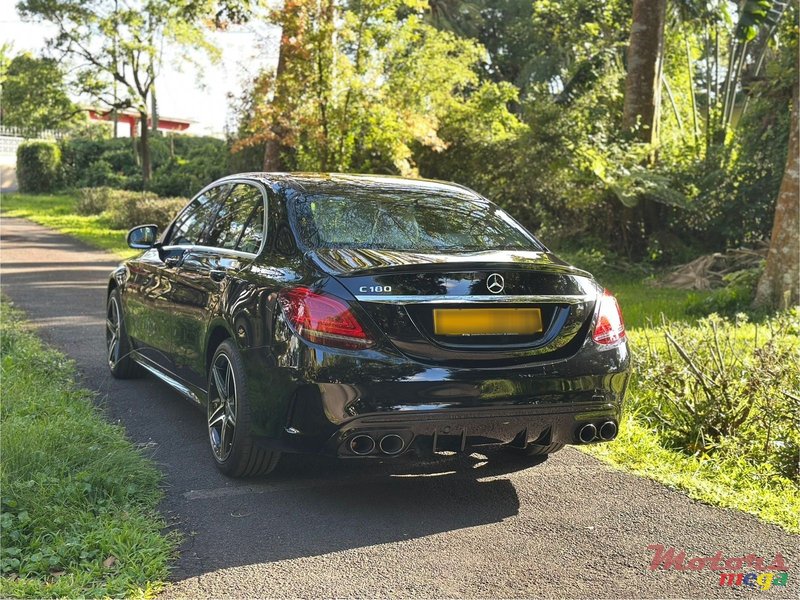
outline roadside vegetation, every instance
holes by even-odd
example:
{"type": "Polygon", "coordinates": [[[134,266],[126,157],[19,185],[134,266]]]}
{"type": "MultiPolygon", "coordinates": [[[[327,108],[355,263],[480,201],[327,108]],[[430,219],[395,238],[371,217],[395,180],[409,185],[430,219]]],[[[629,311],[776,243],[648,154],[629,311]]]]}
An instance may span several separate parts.
{"type": "Polygon", "coordinates": [[[75,384],[75,366],[60,353],[43,345],[26,327],[21,314],[3,300],[0,318],[0,372],[2,376],[2,407],[0,411],[2,467],[0,471],[1,502],[0,597],[122,597],[155,595],[168,575],[168,560],[175,554],[176,535],[162,533],[165,523],[156,508],[161,496],[159,471],[125,436],[123,428],[108,423],[93,403],[93,395],[75,384]]]}
{"type": "Polygon", "coordinates": [[[154,222],[163,228],[188,200],[182,199],[159,199],[151,194],[103,188],[88,188],[72,194],[43,195],[23,194],[5,194],[0,205],[0,212],[7,216],[24,218],[74,237],[94,247],[112,252],[121,258],[128,258],[137,254],[126,245],[126,230],[135,225],[154,222]]]}

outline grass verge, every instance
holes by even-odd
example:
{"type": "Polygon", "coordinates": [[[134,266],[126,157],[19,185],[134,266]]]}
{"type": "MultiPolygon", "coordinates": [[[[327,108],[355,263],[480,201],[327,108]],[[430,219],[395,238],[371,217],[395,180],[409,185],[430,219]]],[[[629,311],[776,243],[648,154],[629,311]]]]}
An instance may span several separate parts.
{"type": "Polygon", "coordinates": [[[90,392],[75,385],[75,366],[60,353],[43,345],[25,326],[21,314],[4,301],[0,307],[0,372],[2,379],[0,486],[2,490],[0,569],[0,597],[107,597],[152,596],[159,590],[168,573],[168,561],[174,554],[177,541],[176,534],[161,534],[165,524],[156,509],[161,496],[159,471],[126,439],[123,428],[108,423],[93,404],[90,392]]]}
{"type": "Polygon", "coordinates": [[[4,194],[0,211],[5,216],[24,218],[76,238],[94,247],[112,252],[124,259],[134,256],[138,253],[126,245],[126,230],[113,228],[104,216],[83,216],[76,214],[77,197],[68,194],[51,195],[4,194]]]}

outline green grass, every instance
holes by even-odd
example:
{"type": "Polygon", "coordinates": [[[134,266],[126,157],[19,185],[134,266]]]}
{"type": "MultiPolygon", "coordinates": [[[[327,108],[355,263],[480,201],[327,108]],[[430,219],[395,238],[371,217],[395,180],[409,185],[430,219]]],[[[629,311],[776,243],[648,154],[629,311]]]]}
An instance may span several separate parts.
{"type": "Polygon", "coordinates": [[[2,381],[0,486],[2,490],[0,569],[0,597],[105,597],[154,596],[168,575],[168,562],[175,552],[177,535],[161,533],[166,524],[156,509],[162,494],[159,487],[160,473],[125,437],[123,428],[108,423],[92,402],[92,394],[75,384],[75,366],[60,353],[45,346],[26,329],[20,314],[3,301],[0,319],[0,370],[2,381]]]}
{"type": "Polygon", "coordinates": [[[112,252],[122,259],[136,255],[136,251],[129,248],[126,243],[126,230],[112,228],[103,216],[82,216],[76,214],[75,207],[77,200],[75,196],[66,194],[50,195],[4,194],[0,206],[0,212],[6,216],[24,218],[74,237],[94,247],[112,252]]]}
{"type": "Polygon", "coordinates": [[[603,282],[606,286],[617,298],[623,313],[626,327],[633,329],[643,328],[653,324],[661,323],[662,315],[668,321],[683,321],[692,322],[697,320],[697,316],[688,314],[687,310],[689,297],[700,298],[707,296],[708,292],[689,291],[678,289],[654,287],[648,284],[649,279],[633,278],[629,279],[613,278],[603,282]]]}

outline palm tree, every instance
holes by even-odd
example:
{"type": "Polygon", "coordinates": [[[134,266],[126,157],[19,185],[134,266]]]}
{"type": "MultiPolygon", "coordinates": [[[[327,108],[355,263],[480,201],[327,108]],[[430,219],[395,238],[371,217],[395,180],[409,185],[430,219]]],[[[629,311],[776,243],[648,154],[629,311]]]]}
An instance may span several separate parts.
{"type": "Polygon", "coordinates": [[[481,11],[485,6],[484,0],[473,0],[469,1],[457,0],[429,0],[429,8],[426,12],[426,20],[437,29],[445,30],[464,37],[477,37],[482,20],[481,11]]]}

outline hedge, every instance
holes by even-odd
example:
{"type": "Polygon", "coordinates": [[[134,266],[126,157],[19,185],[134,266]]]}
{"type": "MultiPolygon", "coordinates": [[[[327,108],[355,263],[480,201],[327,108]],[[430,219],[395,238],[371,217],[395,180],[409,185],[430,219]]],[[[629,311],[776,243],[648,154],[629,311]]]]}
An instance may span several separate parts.
{"type": "MultiPolygon", "coordinates": [[[[228,145],[222,140],[209,137],[177,136],[158,136],[151,139],[150,146],[153,175],[146,189],[160,196],[192,196],[209,183],[230,173],[228,145]]],[[[62,180],[64,188],[105,187],[142,191],[143,184],[134,141],[129,138],[122,138],[102,140],[75,138],[61,141],[61,148],[63,157],[62,180]]]]}
{"type": "Polygon", "coordinates": [[[48,192],[58,189],[61,185],[61,150],[55,142],[47,141],[32,141],[21,144],[17,150],[17,177],[20,191],[37,193],[48,192]]]}
{"type": "Polygon", "coordinates": [[[176,197],[161,198],[150,192],[140,192],[125,190],[118,190],[105,187],[98,188],[84,188],[79,191],[79,197],[76,206],[76,213],[83,215],[102,215],[111,227],[118,229],[127,229],[137,225],[153,223],[162,228],[166,227],[179,210],[183,208],[188,202],[188,198],[176,197]]]}

